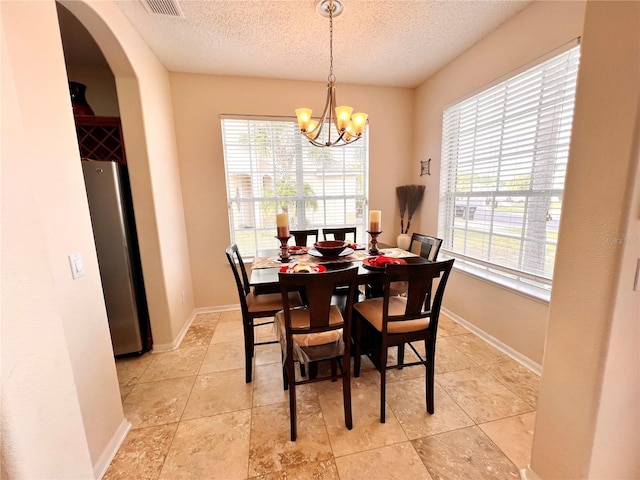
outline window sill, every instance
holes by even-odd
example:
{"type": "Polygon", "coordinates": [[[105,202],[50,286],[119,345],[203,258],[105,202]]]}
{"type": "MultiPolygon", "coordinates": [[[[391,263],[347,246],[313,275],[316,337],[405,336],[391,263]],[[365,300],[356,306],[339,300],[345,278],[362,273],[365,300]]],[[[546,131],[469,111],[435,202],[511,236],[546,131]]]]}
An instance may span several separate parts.
{"type": "Polygon", "coordinates": [[[443,253],[439,256],[439,260],[452,258],[456,259],[453,268],[458,271],[517,294],[524,296],[533,300],[548,304],[550,300],[551,290],[522,282],[487,270],[471,264],[462,259],[457,258],[443,253]]]}

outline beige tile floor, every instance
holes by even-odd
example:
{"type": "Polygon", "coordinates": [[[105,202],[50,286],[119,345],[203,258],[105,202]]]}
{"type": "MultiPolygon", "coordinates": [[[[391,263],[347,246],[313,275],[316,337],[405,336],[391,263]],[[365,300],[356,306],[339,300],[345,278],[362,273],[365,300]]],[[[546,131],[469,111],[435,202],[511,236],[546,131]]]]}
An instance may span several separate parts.
{"type": "MultiPolygon", "coordinates": [[[[245,385],[241,319],[240,311],[199,314],[178,350],[116,361],[125,416],[133,426],[106,473],[105,479],[379,479],[519,479],[518,470],[528,465],[534,425],[538,377],[445,316],[441,317],[436,364],[435,415],[426,414],[423,367],[406,368],[388,373],[387,423],[379,424],[379,374],[366,359],[360,377],[352,379],[353,431],[344,427],[340,382],[324,382],[298,387],[298,441],[289,441],[288,397],[282,386],[279,345],[258,346],[253,383],[245,385]]],[[[267,325],[257,335],[265,338],[272,334],[267,325]]]]}

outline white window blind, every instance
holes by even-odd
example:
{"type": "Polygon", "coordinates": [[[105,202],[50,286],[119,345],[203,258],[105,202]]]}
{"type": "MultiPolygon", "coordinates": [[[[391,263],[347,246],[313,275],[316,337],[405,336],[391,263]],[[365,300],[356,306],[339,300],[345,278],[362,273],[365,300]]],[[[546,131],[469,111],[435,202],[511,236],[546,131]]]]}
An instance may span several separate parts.
{"type": "Polygon", "coordinates": [[[301,135],[295,119],[269,118],[241,118],[225,115],[221,118],[231,241],[237,243],[244,258],[254,256],[260,250],[277,248],[279,244],[276,238],[276,213],[288,211],[291,230],[318,228],[321,240],[323,227],[357,226],[357,240],[362,243],[365,239],[368,174],[368,126],[360,140],[347,146],[327,148],[314,147],[301,135]]]}
{"type": "Polygon", "coordinates": [[[445,109],[443,116],[441,195],[439,218],[439,233],[443,240],[443,251],[481,269],[520,282],[530,283],[548,290],[551,285],[570,139],[579,56],[579,46],[569,50],[445,109]]]}

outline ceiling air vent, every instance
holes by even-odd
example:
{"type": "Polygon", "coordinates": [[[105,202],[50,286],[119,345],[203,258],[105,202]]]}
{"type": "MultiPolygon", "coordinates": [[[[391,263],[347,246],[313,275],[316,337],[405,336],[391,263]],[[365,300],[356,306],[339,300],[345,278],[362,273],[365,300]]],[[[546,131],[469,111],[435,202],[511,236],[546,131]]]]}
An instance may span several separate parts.
{"type": "Polygon", "coordinates": [[[179,4],[174,0],[140,0],[146,10],[150,13],[167,16],[177,17],[184,18],[184,15],[181,9],[179,4]]]}

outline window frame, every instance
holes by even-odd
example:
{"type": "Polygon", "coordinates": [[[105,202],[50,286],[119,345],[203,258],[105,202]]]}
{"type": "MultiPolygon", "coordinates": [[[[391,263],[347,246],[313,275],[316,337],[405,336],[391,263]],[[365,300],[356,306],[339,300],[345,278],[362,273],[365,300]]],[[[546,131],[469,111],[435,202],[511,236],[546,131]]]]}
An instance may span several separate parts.
{"type": "MultiPolygon", "coordinates": [[[[474,220],[473,213],[482,207],[491,212],[487,236],[493,239],[495,203],[496,198],[510,196],[516,198],[525,197],[522,225],[518,240],[522,244],[531,240],[526,239],[528,199],[538,196],[556,198],[558,223],[562,201],[575,103],[575,94],[580,54],[578,38],[544,56],[444,107],[443,113],[440,191],[438,233],[444,240],[441,251],[443,256],[456,258],[456,269],[537,299],[549,301],[552,284],[552,275],[542,274],[492,262],[490,254],[479,257],[467,254],[454,246],[454,230],[469,232],[469,222],[474,220]],[[494,189],[475,189],[473,173],[468,183],[469,191],[464,191],[455,186],[463,169],[459,168],[457,157],[460,153],[450,151],[463,144],[459,137],[452,147],[447,129],[451,127],[450,118],[451,112],[470,102],[482,100],[484,95],[494,92],[551,62],[563,56],[567,56],[571,65],[565,76],[573,86],[571,94],[571,113],[568,123],[568,137],[555,145],[554,154],[559,158],[564,155],[567,159],[557,162],[554,155],[553,168],[559,165],[563,168],[561,189],[557,184],[539,191],[532,188],[535,149],[531,153],[530,187],[525,190],[500,189],[501,173],[496,173],[494,189]],[[455,224],[457,216],[465,220],[463,229],[455,224]],[[486,208],[477,203],[486,200],[486,208]],[[466,200],[459,204],[456,199],[466,200]]],[[[501,139],[496,164],[499,172],[500,166],[509,163],[504,159],[502,136],[509,123],[502,122],[499,127],[501,139]]],[[[472,161],[465,166],[473,165],[481,160],[475,159],[476,138],[472,143],[472,161]]],[[[549,122],[536,122],[535,134],[549,122]]],[[[548,231],[544,238],[545,246],[550,241],[548,231]]],[[[561,130],[566,135],[566,123],[562,123],[561,130]]],[[[544,261],[547,254],[546,249],[540,260],[544,261]]],[[[527,162],[513,163],[520,166],[527,162]]],[[[568,121],[563,117],[562,122],[568,121]]]]}
{"type": "MultiPolygon", "coordinates": [[[[289,209],[290,230],[317,229],[322,240],[322,228],[349,226],[357,226],[357,241],[362,242],[365,238],[369,185],[369,153],[368,122],[360,140],[347,146],[320,148],[313,146],[300,134],[296,117],[223,114],[220,119],[225,175],[226,196],[227,200],[230,242],[239,244],[244,258],[251,259],[260,251],[278,248],[279,242],[275,239],[276,231],[275,213],[281,213],[283,204],[289,209]],[[235,147],[224,128],[230,128],[234,121],[257,125],[263,123],[265,128],[282,129],[282,143],[290,154],[292,170],[288,170],[296,185],[295,196],[278,195],[278,174],[285,178],[285,173],[278,173],[274,165],[271,175],[265,175],[264,164],[276,165],[277,159],[263,157],[262,168],[254,168],[257,161],[251,152],[247,164],[253,166],[243,174],[248,178],[245,197],[234,195],[236,184],[232,179],[240,175],[230,152],[235,147]],[[248,242],[238,238],[239,228],[236,222],[239,208],[246,208],[253,225],[241,231],[253,232],[253,240],[248,242]],[[307,195],[309,190],[305,178],[312,176],[315,168],[321,191],[311,196],[307,195]],[[314,211],[312,221],[322,215],[322,221],[310,222],[305,212],[309,210],[311,202],[321,202],[319,209],[321,213],[314,211]],[[265,195],[267,176],[272,183],[273,195],[265,195]],[[266,204],[274,211],[268,214],[263,211],[266,204]],[[360,169],[352,166],[360,161],[364,164],[360,169]],[[274,216],[271,223],[264,220],[270,215],[274,216]],[[256,183],[256,177],[261,178],[259,187],[256,183]],[[342,220],[333,216],[337,212],[338,217],[342,214],[342,220]],[[344,206],[335,209],[342,201],[344,206]],[[254,195],[258,190],[264,195],[254,195]],[[352,218],[356,221],[346,221],[352,218]]],[[[318,187],[314,180],[312,187],[318,187]]],[[[249,149],[254,147],[245,145],[249,149]]]]}

